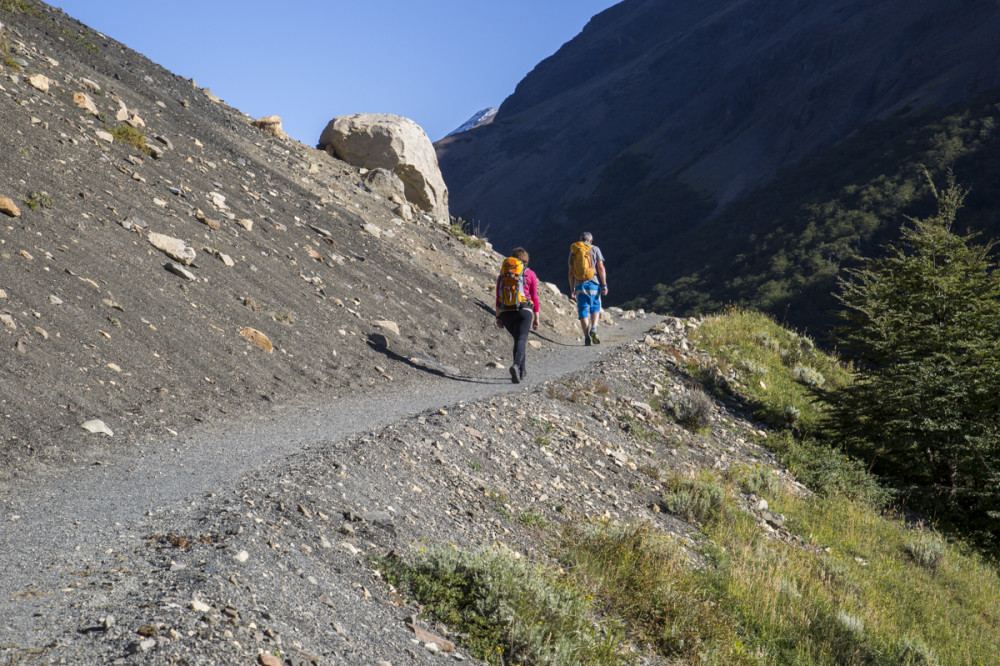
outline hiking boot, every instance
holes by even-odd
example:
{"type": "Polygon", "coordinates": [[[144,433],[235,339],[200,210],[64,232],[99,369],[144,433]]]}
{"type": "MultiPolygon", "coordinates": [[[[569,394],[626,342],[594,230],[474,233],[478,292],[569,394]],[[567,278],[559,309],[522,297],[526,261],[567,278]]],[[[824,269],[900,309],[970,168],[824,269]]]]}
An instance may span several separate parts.
{"type": "Polygon", "coordinates": [[[600,344],[600,339],[596,330],[592,329],[589,336],[592,343],[595,344],[600,344]]]}
{"type": "Polygon", "coordinates": [[[584,339],[584,345],[587,346],[591,346],[592,342],[591,337],[589,334],[585,334],[584,339]]]}
{"type": "Polygon", "coordinates": [[[515,366],[511,366],[509,370],[512,382],[512,383],[516,384],[520,382],[519,373],[518,375],[518,370],[515,366]]]}
{"type": "Polygon", "coordinates": [[[521,368],[519,374],[521,380],[523,380],[526,378],[527,374],[526,370],[523,368],[521,368]]]}

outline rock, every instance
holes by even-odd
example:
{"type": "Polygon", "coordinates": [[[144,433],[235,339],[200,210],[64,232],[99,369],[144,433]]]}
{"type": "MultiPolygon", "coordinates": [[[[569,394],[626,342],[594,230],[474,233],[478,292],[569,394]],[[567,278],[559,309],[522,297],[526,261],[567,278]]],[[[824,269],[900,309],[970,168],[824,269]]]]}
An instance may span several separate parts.
{"type": "Polygon", "coordinates": [[[380,228],[370,223],[365,223],[363,226],[364,231],[365,231],[377,239],[381,238],[383,233],[380,228]]]}
{"type": "Polygon", "coordinates": [[[249,553],[245,550],[241,550],[239,553],[234,556],[234,560],[240,563],[244,563],[248,561],[249,557],[249,553]]]}
{"type": "Polygon", "coordinates": [[[367,522],[380,526],[385,527],[391,526],[393,521],[392,515],[386,511],[370,511],[363,514],[363,519],[367,522]]]}
{"type": "Polygon", "coordinates": [[[201,613],[206,613],[210,611],[211,607],[207,604],[197,599],[192,599],[190,606],[193,611],[201,613]]]}
{"type": "Polygon", "coordinates": [[[114,433],[102,420],[96,419],[85,421],[81,426],[82,428],[93,434],[104,434],[110,437],[113,437],[114,433]]]}
{"type": "Polygon", "coordinates": [[[769,507],[767,500],[762,498],[756,503],[755,507],[757,511],[762,512],[768,509],[769,507]]]}
{"type": "Polygon", "coordinates": [[[262,130],[266,133],[278,139],[283,140],[288,139],[288,135],[282,130],[282,121],[280,117],[276,115],[271,115],[252,121],[252,126],[262,130]]]}
{"type": "Polygon", "coordinates": [[[405,221],[410,222],[414,221],[414,216],[412,208],[409,204],[401,204],[395,209],[394,213],[405,221]]]}
{"type": "Polygon", "coordinates": [[[22,214],[20,210],[13,201],[13,200],[5,196],[0,196],[0,212],[12,217],[18,217],[22,214]]]}
{"type": "Polygon", "coordinates": [[[560,296],[561,292],[559,288],[555,283],[547,282],[543,282],[542,285],[549,290],[550,293],[554,296],[560,296]]]}
{"type": "Polygon", "coordinates": [[[168,256],[184,265],[188,265],[192,264],[196,256],[195,250],[179,239],[154,232],[150,232],[146,239],[155,247],[168,256]]]}
{"type": "Polygon", "coordinates": [[[96,116],[100,115],[91,97],[87,94],[82,92],[74,93],[74,102],[81,108],[96,116]]]}
{"type": "Polygon", "coordinates": [[[96,130],[95,133],[98,138],[106,142],[110,143],[114,143],[114,136],[108,132],[104,130],[96,130]]]}
{"type": "Polygon", "coordinates": [[[387,114],[357,114],[333,118],[320,136],[319,146],[336,157],[356,166],[372,169],[385,169],[393,172],[402,180],[406,199],[437,217],[448,218],[448,191],[440,171],[433,146],[423,129],[409,118],[387,114]]]}
{"type": "Polygon", "coordinates": [[[534,340],[529,340],[527,344],[532,348],[535,349],[539,349],[542,347],[542,343],[540,341],[534,340]]]}
{"type": "Polygon", "coordinates": [[[393,333],[397,336],[399,336],[400,332],[398,324],[392,321],[386,320],[376,320],[373,324],[378,327],[384,329],[393,333]]]}
{"type": "Polygon", "coordinates": [[[4,313],[0,315],[0,322],[2,322],[6,328],[12,330],[16,330],[17,328],[15,321],[11,315],[4,313]]]}
{"type": "Polygon", "coordinates": [[[780,529],[784,527],[784,522],[783,517],[775,513],[765,509],[761,514],[762,518],[771,526],[776,529],[780,529]]]}
{"type": "Polygon", "coordinates": [[[253,227],[253,220],[241,218],[236,219],[236,223],[247,231],[252,231],[253,227]]]}
{"type": "Polygon", "coordinates": [[[204,224],[213,230],[218,230],[222,227],[219,221],[208,218],[200,209],[197,209],[195,215],[196,219],[204,224]]]}
{"type": "Polygon", "coordinates": [[[50,80],[45,76],[41,74],[35,74],[28,77],[27,81],[31,86],[44,93],[49,92],[50,80]]]}
{"type": "Polygon", "coordinates": [[[245,327],[239,332],[242,336],[259,347],[267,353],[273,353],[273,345],[267,336],[263,333],[250,327],[245,327]]]}
{"type": "Polygon", "coordinates": [[[169,262],[165,265],[165,269],[172,273],[192,282],[197,281],[197,277],[191,272],[182,266],[173,262],[169,262]]]}
{"type": "Polygon", "coordinates": [[[399,176],[390,170],[383,168],[375,168],[364,176],[363,180],[368,187],[377,194],[385,198],[390,199],[394,196],[401,198],[405,191],[405,185],[399,176]]]}
{"type": "Polygon", "coordinates": [[[414,633],[415,638],[424,644],[425,648],[432,652],[450,652],[454,651],[455,647],[454,643],[444,638],[426,630],[413,623],[407,623],[407,627],[411,629],[414,633]],[[434,645],[433,649],[429,646],[434,645]]]}
{"type": "Polygon", "coordinates": [[[282,666],[283,662],[281,658],[265,651],[259,654],[258,660],[261,666],[282,666]]]}

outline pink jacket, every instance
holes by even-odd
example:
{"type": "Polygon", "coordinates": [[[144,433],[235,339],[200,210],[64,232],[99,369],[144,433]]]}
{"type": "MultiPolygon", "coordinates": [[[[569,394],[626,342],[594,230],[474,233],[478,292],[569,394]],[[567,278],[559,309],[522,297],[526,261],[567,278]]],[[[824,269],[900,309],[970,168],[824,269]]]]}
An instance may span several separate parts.
{"type": "MultiPolygon", "coordinates": [[[[526,268],[524,271],[524,282],[526,294],[531,302],[534,314],[539,312],[539,302],[537,294],[538,281],[535,273],[530,269],[526,268]]],[[[500,303],[500,296],[501,280],[498,275],[496,286],[496,291],[495,306],[499,311],[500,303]]]]}

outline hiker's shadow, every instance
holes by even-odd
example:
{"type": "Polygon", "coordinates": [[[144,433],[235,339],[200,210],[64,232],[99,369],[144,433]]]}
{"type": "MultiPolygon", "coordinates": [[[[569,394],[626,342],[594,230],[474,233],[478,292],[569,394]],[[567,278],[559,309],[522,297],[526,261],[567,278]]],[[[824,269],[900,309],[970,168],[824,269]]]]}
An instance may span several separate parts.
{"type": "Polygon", "coordinates": [[[409,357],[401,355],[389,349],[387,339],[383,334],[373,333],[368,336],[366,343],[371,349],[386,356],[389,360],[404,364],[410,367],[428,374],[460,382],[484,384],[496,384],[509,382],[499,378],[493,379],[460,375],[456,372],[449,372],[442,368],[434,367],[429,364],[425,364],[415,357],[409,357]]]}

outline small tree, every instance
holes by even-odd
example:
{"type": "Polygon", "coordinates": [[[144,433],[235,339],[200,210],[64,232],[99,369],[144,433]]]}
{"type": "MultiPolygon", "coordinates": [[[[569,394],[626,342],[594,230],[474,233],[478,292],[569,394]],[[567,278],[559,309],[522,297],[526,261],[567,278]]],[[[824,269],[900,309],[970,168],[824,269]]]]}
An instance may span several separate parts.
{"type": "Polygon", "coordinates": [[[895,482],[922,509],[971,534],[979,543],[995,548],[1000,542],[1000,357],[1000,279],[989,256],[994,244],[973,245],[974,234],[959,236],[951,229],[967,191],[957,186],[949,173],[947,189],[940,192],[930,183],[939,207],[934,217],[904,224],[898,244],[888,246],[885,258],[872,259],[840,280],[840,300],[846,325],[838,331],[844,350],[859,362],[854,383],[824,394],[831,405],[826,431],[848,446],[869,456],[873,470],[895,482]]]}

